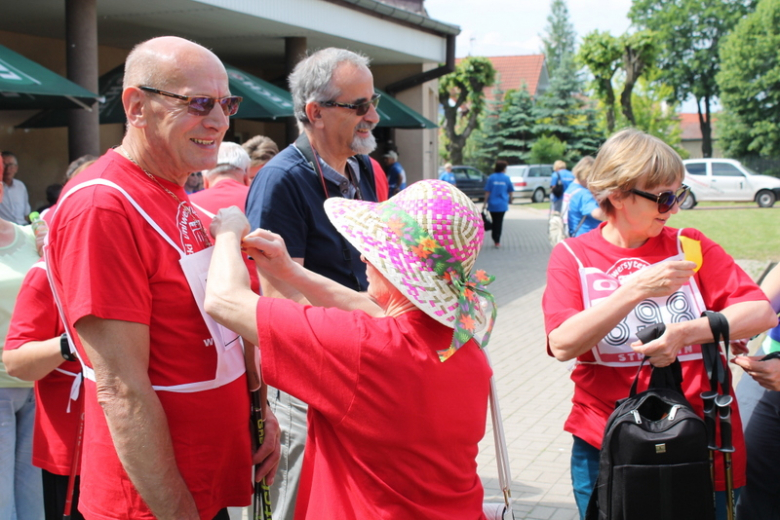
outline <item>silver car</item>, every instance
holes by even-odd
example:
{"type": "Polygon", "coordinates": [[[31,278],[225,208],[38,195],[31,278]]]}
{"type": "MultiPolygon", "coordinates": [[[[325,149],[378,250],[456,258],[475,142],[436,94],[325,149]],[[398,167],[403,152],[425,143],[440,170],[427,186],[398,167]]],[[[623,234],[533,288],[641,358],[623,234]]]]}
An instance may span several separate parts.
{"type": "Polygon", "coordinates": [[[533,202],[543,202],[546,197],[549,197],[551,177],[553,170],[553,164],[539,164],[535,165],[511,165],[507,167],[506,173],[510,178],[513,184],[516,196],[519,197],[531,198],[533,202]]]}

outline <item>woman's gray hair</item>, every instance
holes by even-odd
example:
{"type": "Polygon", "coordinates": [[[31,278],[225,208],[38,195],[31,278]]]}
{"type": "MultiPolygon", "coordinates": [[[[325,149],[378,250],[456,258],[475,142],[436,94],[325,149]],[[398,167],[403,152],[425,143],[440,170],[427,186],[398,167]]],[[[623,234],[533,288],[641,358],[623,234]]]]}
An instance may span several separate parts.
{"type": "Polygon", "coordinates": [[[296,119],[305,125],[310,124],[305,109],[306,103],[332,101],[342,93],[332,85],[333,73],[343,63],[349,63],[357,67],[369,68],[370,60],[365,56],[345,49],[335,48],[327,48],[316,52],[299,62],[290,75],[288,81],[293,100],[294,111],[296,119]]]}

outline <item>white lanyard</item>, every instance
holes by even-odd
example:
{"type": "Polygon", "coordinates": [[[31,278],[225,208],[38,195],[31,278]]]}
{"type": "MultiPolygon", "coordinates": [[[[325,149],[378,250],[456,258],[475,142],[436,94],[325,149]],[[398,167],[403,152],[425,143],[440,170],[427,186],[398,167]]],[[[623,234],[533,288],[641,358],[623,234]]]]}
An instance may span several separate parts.
{"type": "MultiPolygon", "coordinates": [[[[223,386],[235,380],[245,372],[245,366],[242,348],[232,348],[240,343],[238,335],[216,323],[204,310],[205,286],[208,270],[213,248],[207,248],[189,256],[176,244],[132,197],[127,191],[113,182],[103,179],[95,179],[75,186],[59,200],[55,213],[59,210],[63,203],[72,193],[90,186],[101,185],[115,189],[123,195],[155,231],[179,253],[181,266],[203,319],[212,335],[212,339],[217,355],[217,366],[214,379],[210,380],[176,385],[153,385],[154,390],[184,393],[205,391],[223,386]]],[[[49,274],[50,282],[63,323],[67,325],[63,309],[49,274]]],[[[95,382],[94,371],[82,361],[84,377],[95,382]]],[[[48,250],[48,234],[46,240],[48,250]]]]}
{"type": "MultiPolygon", "coordinates": [[[[596,360],[595,364],[618,367],[629,366],[637,366],[641,363],[643,355],[637,353],[629,346],[637,340],[637,332],[654,323],[674,323],[698,319],[706,308],[695,280],[691,278],[685,285],[667,297],[648,298],[639,303],[620,323],[591,350],[596,360]]],[[[585,309],[598,305],[620,287],[622,280],[593,267],[585,267],[565,240],[562,242],[578,263],[583,303],[585,309]]],[[[701,358],[700,345],[691,345],[683,348],[678,355],[681,362],[701,358]]],[[[684,255],[680,249],[678,232],[678,254],[664,260],[661,262],[684,260],[684,255]]],[[[634,276],[640,271],[649,267],[645,265],[628,277],[634,276]]]]}

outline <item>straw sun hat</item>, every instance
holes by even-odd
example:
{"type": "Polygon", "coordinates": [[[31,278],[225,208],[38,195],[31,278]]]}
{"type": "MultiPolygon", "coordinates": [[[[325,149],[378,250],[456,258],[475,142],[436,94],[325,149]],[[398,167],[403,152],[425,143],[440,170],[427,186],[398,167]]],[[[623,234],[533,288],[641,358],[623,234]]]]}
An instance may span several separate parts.
{"type": "Polygon", "coordinates": [[[496,313],[492,296],[484,287],[494,279],[483,271],[471,272],[482,244],[484,232],[481,215],[469,198],[452,184],[436,180],[423,180],[413,184],[386,202],[378,203],[340,198],[330,198],[325,203],[326,213],[338,231],[414,305],[437,321],[454,329],[451,348],[438,352],[442,362],[478,333],[484,332],[481,342],[483,346],[487,343],[496,313]]]}

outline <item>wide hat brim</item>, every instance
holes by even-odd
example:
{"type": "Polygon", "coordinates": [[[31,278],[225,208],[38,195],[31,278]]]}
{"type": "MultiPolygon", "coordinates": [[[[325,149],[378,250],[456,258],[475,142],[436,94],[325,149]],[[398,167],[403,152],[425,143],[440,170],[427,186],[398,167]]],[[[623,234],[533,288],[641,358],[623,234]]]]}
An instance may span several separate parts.
{"type": "MultiPolygon", "coordinates": [[[[329,219],[340,233],[414,305],[440,323],[453,328],[461,290],[447,277],[436,274],[420,249],[399,239],[397,223],[392,220],[388,221],[388,212],[399,210],[406,212],[462,265],[463,274],[468,278],[481,247],[484,233],[480,213],[465,194],[451,184],[436,180],[424,180],[413,184],[388,201],[382,203],[336,198],[326,199],[324,207],[329,219]]],[[[485,325],[485,318],[477,316],[478,325],[485,325]]]]}

